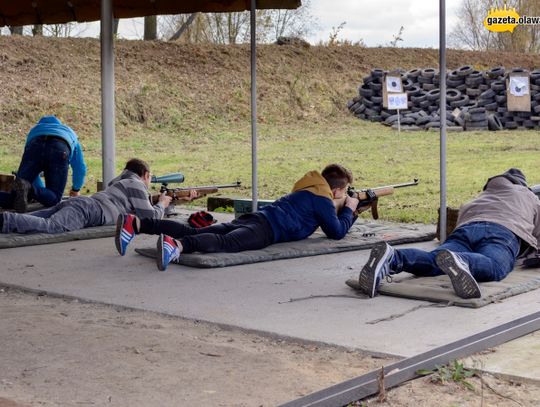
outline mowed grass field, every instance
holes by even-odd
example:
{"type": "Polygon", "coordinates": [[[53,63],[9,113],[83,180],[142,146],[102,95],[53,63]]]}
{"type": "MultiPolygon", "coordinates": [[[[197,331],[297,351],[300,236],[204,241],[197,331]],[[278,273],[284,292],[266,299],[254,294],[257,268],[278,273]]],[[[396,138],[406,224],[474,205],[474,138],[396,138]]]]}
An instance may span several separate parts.
{"type": "MultiPolygon", "coordinates": [[[[410,181],[419,177],[420,186],[396,190],[394,195],[382,198],[379,203],[380,219],[408,222],[436,223],[440,197],[439,192],[440,176],[439,132],[397,132],[381,125],[350,118],[339,124],[309,124],[300,122],[296,125],[280,126],[261,123],[258,128],[258,186],[260,199],[274,199],[289,192],[294,182],[306,172],[313,169],[322,169],[327,163],[342,163],[354,172],[356,188],[366,188],[410,181]]],[[[137,157],[147,160],[156,175],[179,171],[185,174],[184,186],[230,183],[240,179],[244,187],[234,190],[224,190],[222,195],[251,197],[251,136],[249,127],[232,128],[224,125],[205,129],[195,134],[173,134],[153,129],[126,135],[124,130],[117,135],[117,168],[119,172],[127,159],[137,157]]],[[[530,185],[540,184],[540,131],[505,131],[501,132],[475,132],[447,133],[447,201],[449,206],[456,207],[472,198],[481,191],[486,179],[511,167],[517,167],[525,171],[530,185]]],[[[101,179],[101,140],[81,137],[89,170],[84,193],[95,192],[97,180],[101,179]]],[[[4,143],[0,149],[1,157],[0,172],[9,172],[16,169],[22,152],[22,145],[4,143]]]]}

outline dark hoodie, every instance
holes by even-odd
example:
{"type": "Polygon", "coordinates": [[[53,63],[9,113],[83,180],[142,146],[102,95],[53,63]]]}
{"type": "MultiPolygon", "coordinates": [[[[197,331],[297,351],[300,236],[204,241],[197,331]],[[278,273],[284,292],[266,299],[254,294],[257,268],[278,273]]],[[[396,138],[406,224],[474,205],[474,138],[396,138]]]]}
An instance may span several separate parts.
{"type": "Polygon", "coordinates": [[[132,171],[124,170],[120,175],[112,180],[106,189],[91,196],[94,199],[98,201],[103,210],[104,218],[104,224],[111,224],[115,223],[120,213],[127,213],[134,214],[141,219],[146,218],[154,218],[161,219],[164,214],[164,209],[163,205],[159,203],[153,206],[150,204],[149,195],[146,186],[140,177],[132,171]]]}
{"type": "Polygon", "coordinates": [[[336,214],[336,209],[334,205],[332,192],[329,185],[318,171],[310,171],[294,185],[293,192],[281,198],[272,204],[261,208],[260,213],[270,222],[274,235],[274,242],[280,242],[300,240],[307,238],[320,226],[325,234],[330,238],[338,240],[344,237],[354,222],[355,218],[351,209],[346,207],[342,208],[339,214],[336,214]]]}
{"type": "Polygon", "coordinates": [[[512,168],[502,174],[489,178],[482,193],[475,199],[460,208],[457,227],[467,223],[482,221],[495,223],[507,228],[533,248],[537,249],[540,238],[540,199],[527,187],[525,175],[518,169],[512,168]]]}

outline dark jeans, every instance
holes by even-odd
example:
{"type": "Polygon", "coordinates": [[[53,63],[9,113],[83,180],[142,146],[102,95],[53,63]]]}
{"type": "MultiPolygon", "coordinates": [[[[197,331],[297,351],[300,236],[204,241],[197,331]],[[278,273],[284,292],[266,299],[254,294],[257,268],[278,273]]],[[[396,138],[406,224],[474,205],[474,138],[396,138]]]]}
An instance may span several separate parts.
{"type": "Polygon", "coordinates": [[[140,233],[151,234],[165,234],[181,241],[184,253],[199,252],[235,252],[261,249],[273,243],[273,232],[271,226],[262,214],[246,214],[229,223],[217,224],[202,228],[195,228],[170,220],[142,219],[140,233]]]}
{"type": "Polygon", "coordinates": [[[405,271],[420,276],[434,276],[444,274],[435,263],[436,254],[442,250],[449,250],[456,253],[468,263],[470,271],[478,282],[499,281],[505,278],[513,269],[517,257],[519,253],[521,240],[513,233],[503,226],[489,222],[473,222],[459,227],[450,235],[446,241],[433,251],[429,252],[417,249],[396,249],[391,268],[397,272],[405,271]]]}
{"type": "MultiPolygon", "coordinates": [[[[24,179],[31,183],[38,177],[41,172],[44,172],[45,182],[45,187],[33,185],[29,194],[29,199],[35,199],[46,207],[50,207],[56,204],[61,200],[67,181],[69,163],[70,149],[67,143],[59,138],[47,136],[41,136],[33,139],[26,145],[17,174],[17,177],[24,179]]],[[[0,207],[7,208],[13,208],[14,193],[0,192],[0,207]]]]}

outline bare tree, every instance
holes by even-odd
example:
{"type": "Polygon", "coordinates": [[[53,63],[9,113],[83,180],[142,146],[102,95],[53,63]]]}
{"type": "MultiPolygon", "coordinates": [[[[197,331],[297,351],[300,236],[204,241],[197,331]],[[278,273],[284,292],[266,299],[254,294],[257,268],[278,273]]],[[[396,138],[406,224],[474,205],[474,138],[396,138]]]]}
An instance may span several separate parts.
{"type": "Polygon", "coordinates": [[[155,16],[146,16],[144,19],[144,40],[157,40],[157,16],[153,15],[155,16]]]}
{"type": "MultiPolygon", "coordinates": [[[[178,36],[174,36],[188,20],[193,21],[184,28],[181,41],[200,43],[206,42],[224,44],[235,44],[249,41],[250,33],[250,19],[249,12],[236,13],[213,13],[199,14],[195,17],[190,15],[162,16],[160,19],[161,37],[177,40],[178,36]]],[[[311,0],[305,0],[300,8],[293,10],[258,10],[256,15],[257,37],[257,42],[272,42],[281,36],[301,37],[310,34],[317,26],[317,22],[310,12],[311,0]]]]}
{"type": "MultiPolygon", "coordinates": [[[[540,29],[538,25],[518,26],[511,32],[496,33],[486,29],[483,23],[491,8],[501,7],[500,1],[495,0],[462,0],[461,5],[457,12],[458,22],[450,34],[450,44],[455,47],[476,50],[488,50],[493,49],[506,51],[527,52],[538,52],[540,49],[540,29]]],[[[537,16],[540,11],[540,3],[536,0],[508,0],[506,3],[507,7],[516,9],[520,15],[537,16]]]]}
{"type": "Polygon", "coordinates": [[[11,35],[23,35],[23,26],[9,26],[9,28],[11,35]]]}
{"type": "Polygon", "coordinates": [[[43,25],[39,24],[32,26],[32,35],[35,36],[43,36],[43,25]]]}

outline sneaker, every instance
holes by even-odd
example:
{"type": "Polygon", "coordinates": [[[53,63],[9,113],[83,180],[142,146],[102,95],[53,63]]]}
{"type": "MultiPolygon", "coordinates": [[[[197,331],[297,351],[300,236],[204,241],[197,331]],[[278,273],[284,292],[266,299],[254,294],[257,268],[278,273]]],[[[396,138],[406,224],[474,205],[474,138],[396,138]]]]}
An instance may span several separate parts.
{"type": "Polygon", "coordinates": [[[359,277],[359,285],[362,292],[373,298],[380,283],[382,278],[395,273],[390,268],[390,264],[394,256],[394,248],[385,242],[378,242],[371,251],[368,261],[361,270],[359,277]]]}
{"type": "Polygon", "coordinates": [[[117,220],[116,226],[115,239],[115,245],[118,252],[121,256],[125,255],[127,247],[134,238],[135,237],[134,222],[136,218],[133,214],[120,214],[117,220]]]}
{"type": "Polygon", "coordinates": [[[13,207],[16,212],[22,213],[27,211],[28,199],[28,194],[32,185],[24,179],[16,177],[13,183],[13,188],[15,195],[13,203],[13,207]]]}
{"type": "Polygon", "coordinates": [[[157,256],[156,258],[158,270],[165,271],[169,263],[178,260],[180,256],[180,249],[177,243],[174,239],[167,235],[161,234],[158,240],[157,245],[157,256]]]}
{"type": "Polygon", "coordinates": [[[481,292],[478,284],[470,272],[468,264],[457,254],[447,250],[441,250],[436,257],[436,263],[443,272],[449,276],[455,292],[460,297],[465,299],[472,298],[481,298],[481,292]]]}

